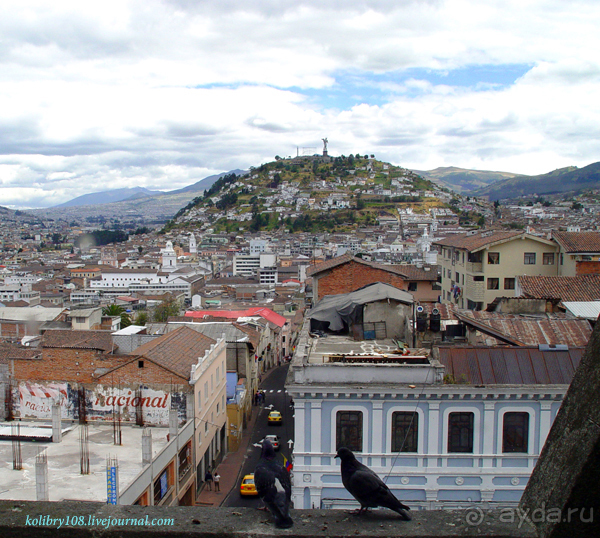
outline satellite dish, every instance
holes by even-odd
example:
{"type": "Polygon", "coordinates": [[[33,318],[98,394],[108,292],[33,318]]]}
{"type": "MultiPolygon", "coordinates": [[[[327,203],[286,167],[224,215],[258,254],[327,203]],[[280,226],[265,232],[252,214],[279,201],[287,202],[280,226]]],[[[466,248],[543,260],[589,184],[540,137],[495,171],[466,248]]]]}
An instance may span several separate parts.
{"type": "Polygon", "coordinates": [[[424,309],[422,306],[418,306],[417,308],[417,312],[420,313],[421,313],[425,310],[424,309]]]}
{"type": "Polygon", "coordinates": [[[434,315],[438,315],[440,313],[439,309],[435,308],[432,309],[432,314],[434,315]]]}

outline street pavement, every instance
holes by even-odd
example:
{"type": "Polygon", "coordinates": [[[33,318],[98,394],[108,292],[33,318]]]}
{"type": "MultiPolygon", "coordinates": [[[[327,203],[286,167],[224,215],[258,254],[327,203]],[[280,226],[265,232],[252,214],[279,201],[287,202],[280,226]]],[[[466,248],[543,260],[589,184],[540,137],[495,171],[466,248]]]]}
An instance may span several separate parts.
{"type": "MultiPolygon", "coordinates": [[[[287,364],[272,369],[264,375],[260,388],[266,391],[266,402],[258,406],[253,406],[252,417],[242,437],[240,448],[235,452],[229,452],[217,468],[220,475],[220,492],[215,492],[213,483],[212,491],[204,485],[196,503],[197,506],[243,506],[258,507],[258,501],[257,497],[240,497],[239,488],[242,476],[253,472],[260,456],[259,442],[268,434],[279,434],[281,446],[280,453],[291,459],[291,445],[287,442],[293,439],[293,409],[289,404],[290,399],[284,389],[284,384],[289,365],[287,364]],[[271,405],[273,409],[280,411],[283,417],[283,426],[267,426],[267,418],[271,405]]],[[[279,456],[279,460],[283,462],[283,457],[279,456]]]]}

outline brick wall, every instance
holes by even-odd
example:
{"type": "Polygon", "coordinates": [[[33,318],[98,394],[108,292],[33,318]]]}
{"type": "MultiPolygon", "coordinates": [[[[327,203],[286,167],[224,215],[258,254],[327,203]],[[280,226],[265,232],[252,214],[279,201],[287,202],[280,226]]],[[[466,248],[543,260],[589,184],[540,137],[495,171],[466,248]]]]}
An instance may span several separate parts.
{"type": "Polygon", "coordinates": [[[600,261],[577,261],[576,264],[576,275],[593,274],[600,274],[600,261]]]}
{"type": "Polygon", "coordinates": [[[358,289],[366,285],[378,282],[386,283],[401,289],[406,290],[407,286],[403,278],[399,275],[383,270],[370,267],[350,261],[342,265],[333,268],[326,274],[318,279],[318,297],[315,297],[315,302],[325,296],[349,293],[358,289]]]}
{"type": "Polygon", "coordinates": [[[14,359],[14,378],[19,381],[69,381],[83,383],[94,383],[98,380],[92,377],[93,372],[99,368],[111,368],[132,358],[128,356],[105,355],[100,351],[84,349],[43,348],[41,359],[14,359]]]}
{"type": "MultiPolygon", "coordinates": [[[[124,365],[112,373],[107,374],[97,379],[99,382],[106,383],[110,382],[110,378],[113,377],[121,383],[127,384],[132,383],[154,385],[167,385],[171,383],[180,384],[187,384],[187,380],[142,357],[135,357],[135,360],[124,365]],[[139,361],[142,361],[142,366],[139,361]]],[[[128,360],[134,358],[129,355],[128,360]]]]}

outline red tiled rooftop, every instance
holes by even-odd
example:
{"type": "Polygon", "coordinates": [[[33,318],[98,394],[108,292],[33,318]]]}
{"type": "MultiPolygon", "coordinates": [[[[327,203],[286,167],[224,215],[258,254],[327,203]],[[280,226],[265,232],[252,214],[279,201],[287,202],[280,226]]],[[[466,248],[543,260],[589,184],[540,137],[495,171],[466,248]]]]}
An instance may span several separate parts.
{"type": "Polygon", "coordinates": [[[518,276],[518,284],[523,297],[543,299],[559,299],[563,301],[589,301],[600,300],[600,275],[596,274],[587,274],[589,275],[567,276],[518,276]]]}
{"type": "Polygon", "coordinates": [[[553,237],[564,249],[567,253],[600,253],[600,233],[596,232],[554,232],[553,237]]]}
{"type": "Polygon", "coordinates": [[[190,378],[191,366],[197,362],[216,341],[198,332],[185,326],[148,342],[131,352],[130,355],[145,357],[171,370],[184,378],[190,378]]]}
{"type": "Polygon", "coordinates": [[[516,231],[489,231],[470,235],[465,234],[449,236],[433,243],[437,245],[452,247],[474,251],[484,247],[498,242],[502,242],[524,235],[524,232],[516,231]]]}
{"type": "Polygon", "coordinates": [[[112,334],[108,331],[72,330],[64,330],[58,329],[56,330],[47,330],[42,337],[42,347],[47,348],[89,349],[111,352],[117,349],[112,340],[112,334]]]}

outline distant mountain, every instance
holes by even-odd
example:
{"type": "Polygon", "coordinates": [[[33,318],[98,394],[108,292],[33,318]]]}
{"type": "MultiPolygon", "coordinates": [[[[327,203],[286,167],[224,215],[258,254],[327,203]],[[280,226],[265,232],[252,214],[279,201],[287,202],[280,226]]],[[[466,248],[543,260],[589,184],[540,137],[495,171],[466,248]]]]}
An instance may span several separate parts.
{"type": "Polygon", "coordinates": [[[152,196],[164,193],[160,191],[151,191],[142,187],[135,187],[133,188],[124,188],[92,193],[80,196],[65,203],[55,206],[57,208],[113,203],[137,198],[141,196],[152,196]]]}
{"type": "Polygon", "coordinates": [[[209,176],[195,183],[184,188],[168,192],[168,194],[178,194],[192,192],[200,192],[209,189],[217,180],[226,175],[231,174],[235,174],[239,176],[245,174],[246,171],[238,169],[233,170],[216,175],[209,176]]]}
{"type": "Polygon", "coordinates": [[[516,177],[518,174],[503,172],[474,170],[455,167],[440,167],[433,170],[427,171],[411,170],[415,173],[426,179],[433,181],[443,186],[462,194],[469,194],[473,191],[483,188],[495,182],[516,177]]]}
{"type": "Polygon", "coordinates": [[[221,177],[227,174],[242,174],[246,172],[239,170],[234,170],[222,174],[211,176],[185,188],[167,192],[153,191],[143,188],[120,189],[85,195],[59,206],[29,210],[28,212],[41,218],[59,219],[78,222],[100,222],[104,219],[114,218],[139,224],[163,223],[169,220],[183,207],[215,183],[221,177]],[[103,202],[100,197],[105,195],[113,196],[119,200],[103,202]]]}
{"type": "Polygon", "coordinates": [[[570,193],[574,194],[582,191],[600,188],[600,161],[581,168],[572,166],[555,170],[549,173],[535,176],[519,176],[497,182],[472,193],[478,196],[487,196],[491,200],[512,199],[525,196],[570,193]]]}

